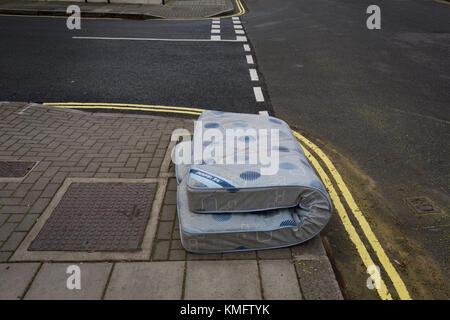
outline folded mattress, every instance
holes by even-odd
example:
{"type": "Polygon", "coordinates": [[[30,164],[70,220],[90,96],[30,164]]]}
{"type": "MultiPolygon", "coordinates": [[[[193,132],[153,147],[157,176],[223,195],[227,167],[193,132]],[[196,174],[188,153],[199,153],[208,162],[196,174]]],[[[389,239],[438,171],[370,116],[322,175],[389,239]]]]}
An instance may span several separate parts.
{"type": "Polygon", "coordinates": [[[177,190],[177,204],[181,241],[184,248],[188,251],[196,253],[214,253],[279,248],[294,245],[309,240],[319,233],[327,223],[331,215],[331,209],[329,201],[308,189],[303,189],[300,195],[306,198],[314,197],[310,207],[298,206],[294,208],[263,211],[251,214],[245,213],[223,213],[201,214],[190,211],[188,205],[188,193],[186,180],[181,180],[177,190]]]}
{"type": "MultiPolygon", "coordinates": [[[[300,204],[305,205],[312,205],[316,202],[330,202],[325,188],[308,162],[300,145],[289,127],[284,121],[265,115],[230,113],[214,111],[204,111],[195,125],[192,154],[200,145],[204,148],[209,147],[211,151],[219,144],[221,152],[202,152],[203,157],[197,162],[193,156],[193,164],[187,165],[177,165],[180,172],[179,176],[186,178],[186,188],[188,196],[188,207],[190,211],[200,213],[226,213],[253,212],[294,207],[300,204]],[[256,163],[249,160],[255,153],[255,144],[258,152],[262,151],[276,159],[276,173],[264,174],[264,170],[270,165],[263,165],[260,161],[256,163]],[[276,144],[268,143],[259,145],[261,137],[250,133],[276,129],[279,137],[276,144]],[[231,132],[235,133],[240,132],[236,137],[231,148],[224,143],[225,137],[221,141],[211,137],[211,130],[221,133],[224,137],[231,132]],[[251,141],[257,140],[251,148],[251,141]]],[[[266,140],[270,141],[270,134],[266,140]]]]}

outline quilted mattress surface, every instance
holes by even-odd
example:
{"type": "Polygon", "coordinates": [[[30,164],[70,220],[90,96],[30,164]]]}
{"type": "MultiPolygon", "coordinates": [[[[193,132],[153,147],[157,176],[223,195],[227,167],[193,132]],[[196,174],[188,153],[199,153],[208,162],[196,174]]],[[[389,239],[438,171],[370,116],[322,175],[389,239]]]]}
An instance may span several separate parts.
{"type": "MultiPolygon", "coordinates": [[[[285,122],[276,118],[264,115],[231,113],[212,111],[204,111],[195,126],[192,147],[192,155],[200,143],[203,148],[209,147],[211,151],[217,145],[222,146],[222,152],[206,152],[202,148],[202,160],[192,164],[176,164],[178,180],[186,179],[187,204],[190,211],[200,213],[225,213],[254,212],[293,207],[300,205],[310,206],[318,202],[331,204],[326,190],[307,160],[300,145],[285,122]],[[269,174],[263,172],[271,165],[258,160],[256,164],[250,161],[256,151],[250,146],[256,139],[257,152],[264,151],[269,159],[272,155],[277,173],[269,174]],[[268,143],[262,143],[259,135],[252,135],[248,128],[258,132],[262,130],[277,130],[279,139],[276,144],[268,143]],[[209,135],[212,129],[226,137],[228,128],[234,133],[239,133],[238,129],[242,129],[243,134],[237,134],[232,148],[228,147],[224,137],[221,144],[209,135]]],[[[266,140],[271,141],[271,134],[266,140]]],[[[183,145],[179,144],[177,149],[183,145]]]]}
{"type": "MultiPolygon", "coordinates": [[[[219,213],[201,214],[190,211],[188,205],[188,194],[186,180],[182,180],[177,190],[177,208],[182,246],[188,251],[198,253],[210,253],[255,250],[284,247],[297,244],[309,240],[320,232],[327,223],[331,215],[331,209],[327,200],[322,197],[315,198],[310,207],[304,207],[298,206],[294,208],[263,211],[251,214],[245,213],[219,213]]],[[[306,197],[312,192],[304,188],[302,196],[306,197]]]]}

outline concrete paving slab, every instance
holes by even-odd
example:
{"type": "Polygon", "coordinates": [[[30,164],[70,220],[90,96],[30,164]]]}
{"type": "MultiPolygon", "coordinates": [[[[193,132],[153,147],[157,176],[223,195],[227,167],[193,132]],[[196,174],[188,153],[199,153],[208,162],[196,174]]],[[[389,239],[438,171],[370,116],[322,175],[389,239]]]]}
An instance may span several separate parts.
{"type": "Polygon", "coordinates": [[[320,236],[319,235],[308,241],[292,247],[292,254],[295,260],[319,260],[327,257],[326,252],[323,246],[320,236]]]}
{"type": "Polygon", "coordinates": [[[343,297],[337,282],[330,263],[326,258],[321,260],[307,260],[297,261],[295,265],[304,297],[308,300],[343,300],[343,297]]]}
{"type": "Polygon", "coordinates": [[[0,300],[13,300],[20,299],[23,295],[30,281],[31,281],[39,266],[39,263],[17,263],[13,264],[0,264],[0,300]]]}
{"type": "Polygon", "coordinates": [[[143,300],[156,299],[181,299],[185,262],[179,261],[174,262],[148,262],[126,263],[116,263],[105,295],[105,299],[116,300],[128,300],[139,299],[143,300]]]}
{"type": "Polygon", "coordinates": [[[265,299],[274,300],[298,300],[302,299],[295,268],[292,262],[288,260],[264,260],[260,262],[261,280],[265,299]]]}
{"type": "Polygon", "coordinates": [[[257,300],[262,299],[257,263],[256,261],[245,260],[233,261],[188,261],[187,265],[185,291],[185,299],[213,299],[223,300],[226,299],[252,299],[257,300]]]}
{"type": "Polygon", "coordinates": [[[41,268],[24,298],[26,300],[86,300],[101,299],[108,277],[112,267],[112,263],[82,263],[78,264],[62,263],[57,263],[53,264],[45,263],[41,268]],[[67,268],[72,265],[77,265],[80,269],[81,289],[67,289],[67,280],[73,273],[67,273],[67,268]]]}

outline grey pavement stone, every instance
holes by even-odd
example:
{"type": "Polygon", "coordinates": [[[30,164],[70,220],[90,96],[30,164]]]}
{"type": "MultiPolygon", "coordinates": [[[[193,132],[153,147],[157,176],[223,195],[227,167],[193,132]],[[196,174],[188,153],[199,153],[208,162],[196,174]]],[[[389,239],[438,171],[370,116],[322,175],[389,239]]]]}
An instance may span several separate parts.
{"type": "Polygon", "coordinates": [[[168,190],[172,190],[176,191],[177,189],[177,183],[175,178],[170,178],[172,179],[169,179],[168,187],[167,188],[168,190]]]}
{"type": "Polygon", "coordinates": [[[180,249],[172,249],[171,251],[170,249],[169,260],[185,260],[186,258],[186,251],[184,249],[178,250],[180,249]]]}
{"type": "Polygon", "coordinates": [[[164,200],[164,204],[172,205],[176,205],[176,191],[172,191],[168,190],[169,191],[166,191],[165,199],[164,200]]]}
{"type": "Polygon", "coordinates": [[[188,252],[187,255],[187,260],[220,260],[222,259],[222,255],[221,253],[207,254],[199,254],[188,252]]]}
{"type": "Polygon", "coordinates": [[[12,251],[16,250],[26,235],[26,232],[13,232],[8,239],[2,246],[0,249],[2,251],[12,251]]]}
{"type": "Polygon", "coordinates": [[[21,203],[22,198],[0,198],[0,205],[17,205],[21,203]]]}
{"type": "MultiPolygon", "coordinates": [[[[0,214],[0,226],[2,226],[3,223],[7,221],[10,215],[8,214],[0,214]]],[[[0,232],[0,238],[1,236],[1,231],[0,232]]],[[[1,230],[1,228],[0,229],[1,230]]]]}
{"type": "Polygon", "coordinates": [[[39,197],[41,193],[41,191],[30,191],[23,199],[22,203],[27,206],[31,206],[39,197]]]}
{"type": "Polygon", "coordinates": [[[261,299],[261,290],[256,261],[230,261],[187,261],[185,292],[185,299],[252,299],[257,300],[261,299]]]}
{"type": "Polygon", "coordinates": [[[289,259],[292,257],[291,250],[290,248],[278,248],[280,249],[275,249],[261,250],[257,252],[259,258],[262,259],[289,259]]]}
{"type": "Polygon", "coordinates": [[[16,223],[21,222],[24,217],[24,214],[11,214],[8,220],[8,222],[16,223]]]}
{"type": "Polygon", "coordinates": [[[259,262],[261,274],[261,280],[265,299],[272,300],[298,300],[302,298],[294,265],[290,260],[264,260],[259,262]]]}
{"type": "Polygon", "coordinates": [[[256,251],[238,251],[240,252],[236,252],[224,253],[222,254],[222,258],[225,260],[252,259],[256,259],[256,251]]]}
{"type": "Polygon", "coordinates": [[[305,260],[297,261],[295,265],[304,297],[306,300],[342,300],[343,297],[333,272],[331,265],[328,260],[324,259],[322,260],[305,260]]]}
{"type": "MultiPolygon", "coordinates": [[[[14,252],[0,252],[0,262],[6,262],[12,254],[14,252]]],[[[0,242],[0,246],[1,248],[1,244],[0,242]]]]}
{"type": "Polygon", "coordinates": [[[118,299],[122,300],[139,299],[181,299],[184,274],[185,262],[177,261],[172,262],[148,262],[126,263],[116,263],[105,295],[105,299],[118,299]]]}
{"type": "Polygon", "coordinates": [[[39,198],[34,204],[30,211],[30,213],[42,213],[50,201],[50,199],[48,198],[39,198]]]}
{"type": "Polygon", "coordinates": [[[182,244],[180,240],[172,240],[171,243],[171,247],[172,251],[174,249],[183,249],[183,248],[182,244]]]}
{"type": "Polygon", "coordinates": [[[166,240],[164,241],[157,241],[156,240],[154,249],[152,256],[152,260],[166,260],[168,259],[169,251],[170,241],[166,240]]]}
{"type": "Polygon", "coordinates": [[[49,263],[44,263],[24,298],[25,300],[84,300],[101,299],[108,277],[112,267],[112,263],[49,263]],[[67,273],[67,267],[74,264],[80,268],[81,289],[67,289],[67,284],[68,278],[74,273],[67,273]]]}
{"type": "Polygon", "coordinates": [[[4,241],[7,240],[10,235],[13,231],[17,225],[16,223],[8,223],[10,222],[3,224],[0,228],[0,241],[4,241]]]}
{"type": "Polygon", "coordinates": [[[176,206],[174,205],[164,205],[162,208],[161,217],[160,215],[160,220],[165,221],[171,221],[175,219],[176,211],[176,206]]]}
{"type": "Polygon", "coordinates": [[[298,245],[292,247],[292,254],[294,259],[301,260],[311,260],[322,259],[327,257],[326,253],[319,235],[308,241],[298,245]]]}
{"type": "Polygon", "coordinates": [[[17,213],[26,213],[29,209],[29,207],[25,206],[4,206],[0,209],[0,213],[12,214],[17,213]]]}
{"type": "Polygon", "coordinates": [[[157,237],[157,239],[162,240],[170,240],[171,238],[173,223],[174,222],[166,222],[163,221],[159,222],[157,237]]]}
{"type": "Polygon", "coordinates": [[[39,218],[39,214],[27,214],[20,224],[17,226],[16,231],[29,231],[34,224],[37,219],[39,218]]]}
{"type": "Polygon", "coordinates": [[[23,295],[28,285],[32,279],[39,266],[39,263],[19,263],[5,264],[1,263],[0,266],[0,300],[13,300],[20,299],[23,295]]]}

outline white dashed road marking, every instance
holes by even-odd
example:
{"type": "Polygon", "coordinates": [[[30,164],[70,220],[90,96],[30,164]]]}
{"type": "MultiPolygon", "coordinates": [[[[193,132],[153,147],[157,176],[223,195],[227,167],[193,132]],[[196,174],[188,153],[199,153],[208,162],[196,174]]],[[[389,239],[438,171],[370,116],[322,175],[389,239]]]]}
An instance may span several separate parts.
{"type": "Polygon", "coordinates": [[[254,81],[259,81],[259,79],[256,69],[249,69],[250,75],[251,80],[254,81]]]}
{"type": "Polygon", "coordinates": [[[254,64],[254,61],[252,55],[246,55],[246,59],[248,64],[254,64]]]}
{"type": "Polygon", "coordinates": [[[264,102],[264,98],[261,87],[255,87],[253,88],[255,96],[257,102],[264,102]]]}
{"type": "Polygon", "coordinates": [[[220,20],[216,19],[213,19],[211,27],[211,40],[217,41],[221,40],[221,36],[216,34],[220,34],[221,30],[220,29],[220,20]]]}
{"type": "Polygon", "coordinates": [[[244,47],[244,51],[246,52],[250,52],[250,48],[248,44],[244,44],[243,47],[244,47]]]}

